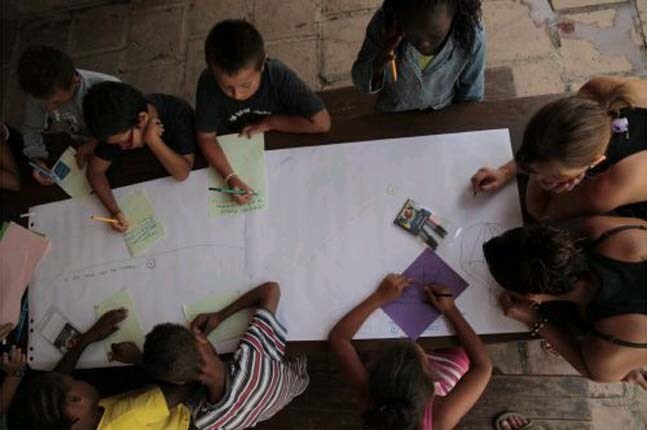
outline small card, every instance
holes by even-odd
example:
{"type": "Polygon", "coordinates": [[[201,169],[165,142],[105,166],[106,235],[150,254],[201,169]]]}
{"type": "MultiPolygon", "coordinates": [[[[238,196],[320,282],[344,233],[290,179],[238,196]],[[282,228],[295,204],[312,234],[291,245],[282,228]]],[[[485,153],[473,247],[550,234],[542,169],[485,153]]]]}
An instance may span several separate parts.
{"type": "Polygon", "coordinates": [[[70,146],[63,153],[51,169],[52,173],[58,178],[57,184],[69,195],[73,198],[80,198],[88,195],[93,191],[87,180],[86,173],[87,165],[80,169],[76,162],[76,150],[70,146]]]}
{"type": "Polygon", "coordinates": [[[125,289],[123,289],[94,307],[95,312],[97,319],[110,310],[125,308],[128,312],[128,316],[119,325],[119,329],[114,333],[102,341],[107,354],[111,354],[111,344],[130,341],[135,343],[142,351],[144,342],[144,336],[138,316],[134,308],[133,302],[129,292],[125,289]]]}
{"type": "Polygon", "coordinates": [[[81,332],[73,326],[71,322],[57,309],[52,306],[47,312],[39,324],[38,330],[44,338],[59,350],[63,354],[76,345],[80,338],[81,332]]]}
{"type": "Polygon", "coordinates": [[[156,217],[151,203],[147,196],[143,190],[138,190],[128,195],[118,202],[129,224],[129,228],[124,234],[124,239],[131,255],[135,257],[139,256],[146,252],[150,247],[165,237],[165,231],[162,225],[156,217]]]}

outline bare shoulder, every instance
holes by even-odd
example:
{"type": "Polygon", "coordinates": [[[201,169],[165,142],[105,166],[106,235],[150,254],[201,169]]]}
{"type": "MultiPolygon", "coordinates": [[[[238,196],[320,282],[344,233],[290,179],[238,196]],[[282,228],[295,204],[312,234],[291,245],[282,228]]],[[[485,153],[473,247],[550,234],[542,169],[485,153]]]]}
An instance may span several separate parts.
{"type": "Polygon", "coordinates": [[[635,262],[647,260],[647,222],[638,218],[631,218],[607,216],[595,216],[586,218],[582,222],[582,233],[591,240],[595,240],[615,228],[626,226],[642,226],[644,229],[636,228],[632,228],[620,231],[602,242],[596,248],[597,252],[606,256],[620,261],[635,262]]]}

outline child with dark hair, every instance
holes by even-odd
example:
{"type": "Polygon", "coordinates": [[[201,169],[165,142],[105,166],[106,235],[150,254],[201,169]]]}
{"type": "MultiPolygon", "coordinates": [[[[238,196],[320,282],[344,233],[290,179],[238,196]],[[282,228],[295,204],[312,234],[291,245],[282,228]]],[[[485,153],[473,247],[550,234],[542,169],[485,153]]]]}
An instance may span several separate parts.
{"type": "Polygon", "coordinates": [[[366,94],[379,93],[376,110],[388,112],[431,108],[441,109],[453,103],[469,101],[482,101],[484,97],[485,33],[481,24],[481,0],[385,0],[368,25],[364,42],[352,67],[353,84],[366,94]]]}
{"type": "Polygon", "coordinates": [[[457,308],[447,287],[431,285],[426,288],[429,303],[440,311],[453,327],[462,347],[438,350],[427,352],[414,342],[406,341],[395,343],[384,349],[366,365],[360,359],[351,340],[367,318],[378,308],[398,298],[411,282],[401,275],[390,274],[384,279],[377,290],[347,314],[334,326],[329,335],[330,345],[342,368],[342,372],[356,394],[362,411],[366,430],[408,430],[449,429],[454,428],[477,401],[488,383],[492,369],[492,364],[483,344],[457,308]]]}
{"type": "Polygon", "coordinates": [[[22,143],[22,137],[18,132],[12,133],[6,125],[2,122],[0,122],[0,188],[15,191],[19,191],[21,185],[19,171],[12,151],[10,139],[14,139],[21,143],[22,143]]]}
{"type": "Polygon", "coordinates": [[[87,172],[88,180],[103,205],[118,222],[111,224],[112,228],[120,232],[128,230],[128,221],[120,209],[113,195],[106,173],[115,159],[131,150],[146,146],[174,178],[181,181],[187,178],[193,166],[195,147],[194,117],[193,110],[187,102],[172,95],[152,94],[145,96],[138,90],[127,84],[119,82],[105,82],[96,85],[89,90],[83,102],[83,111],[89,131],[99,142],[90,160],[87,172]]]}
{"type": "MultiPolygon", "coordinates": [[[[94,149],[96,141],[88,136],[82,110],[82,100],[88,90],[97,83],[107,81],[118,81],[118,79],[108,75],[75,68],[71,59],[64,53],[52,47],[44,46],[33,46],[26,49],[19,58],[17,70],[20,87],[27,94],[24,125],[23,124],[24,146],[24,154],[45,169],[48,169],[47,163],[49,155],[43,140],[43,133],[50,131],[65,131],[80,139],[82,143],[77,150],[77,162],[81,167],[94,149]]],[[[34,170],[33,175],[36,180],[43,185],[52,185],[52,181],[34,170]]]]}
{"type": "Polygon", "coordinates": [[[639,219],[597,216],[586,219],[580,228],[585,240],[579,240],[567,231],[544,225],[516,228],[486,242],[483,248],[485,257],[493,276],[507,291],[500,296],[504,314],[528,325],[533,336],[541,336],[582,375],[599,382],[636,381],[647,390],[647,372],[640,368],[647,365],[647,222],[639,219]],[[542,304],[556,301],[572,303],[589,331],[583,338],[576,337],[545,315],[542,304]]]}
{"type": "MultiPolygon", "coordinates": [[[[102,340],[116,330],[116,324],[127,316],[125,310],[115,310],[107,313],[82,337],[80,342],[65,355],[53,372],[35,376],[22,391],[12,410],[9,423],[12,429],[69,430],[188,430],[190,426],[190,413],[187,407],[183,405],[198,389],[198,384],[188,383],[177,384],[160,381],[157,385],[101,399],[94,387],[69,375],[83,351],[90,343],[102,340]]],[[[139,358],[139,352],[133,343],[112,344],[113,359],[127,363],[133,363],[133,358],[139,358]]],[[[188,354],[188,358],[193,360],[194,375],[192,381],[197,375],[195,368],[199,369],[199,357],[196,352],[191,356],[190,349],[186,351],[175,351],[175,355],[188,354]]],[[[177,326],[186,332],[179,337],[190,342],[174,346],[183,348],[194,344],[193,335],[185,328],[177,326]]],[[[178,340],[178,335],[163,329],[163,334],[170,334],[169,341],[178,340]]]]}
{"type": "Polygon", "coordinates": [[[199,146],[209,162],[231,188],[247,191],[247,194],[234,194],[233,198],[240,204],[248,203],[253,195],[250,187],[233,170],[217,141],[217,134],[239,133],[248,136],[273,130],[290,133],[322,133],[330,130],[330,117],[321,99],[291,70],[278,60],[266,58],[262,35],[249,23],[242,20],[226,20],[214,25],[205,42],[205,56],[207,68],[200,77],[196,97],[196,122],[199,146]]]}
{"type": "Polygon", "coordinates": [[[644,173],[647,162],[647,80],[623,78],[596,78],[584,85],[577,94],[556,100],[541,108],[531,119],[525,130],[522,144],[515,154],[515,159],[496,169],[486,167],[479,169],[471,179],[474,191],[496,191],[521,172],[529,174],[526,196],[526,205],[531,216],[540,221],[562,220],[582,215],[606,214],[613,210],[613,214],[647,219],[647,177],[644,173]]]}

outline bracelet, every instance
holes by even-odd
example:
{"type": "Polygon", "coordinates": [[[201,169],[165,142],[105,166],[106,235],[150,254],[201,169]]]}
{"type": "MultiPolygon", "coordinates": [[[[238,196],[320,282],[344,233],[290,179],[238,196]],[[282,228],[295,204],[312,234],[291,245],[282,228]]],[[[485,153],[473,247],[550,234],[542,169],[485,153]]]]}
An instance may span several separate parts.
{"type": "Polygon", "coordinates": [[[539,320],[535,322],[532,328],[530,333],[532,337],[536,337],[539,335],[539,331],[540,331],[547,325],[548,321],[548,317],[544,316],[539,320]]]}
{"type": "Polygon", "coordinates": [[[237,174],[236,173],[232,171],[232,172],[227,175],[224,179],[224,182],[228,184],[228,182],[233,176],[237,176],[237,174]]]}

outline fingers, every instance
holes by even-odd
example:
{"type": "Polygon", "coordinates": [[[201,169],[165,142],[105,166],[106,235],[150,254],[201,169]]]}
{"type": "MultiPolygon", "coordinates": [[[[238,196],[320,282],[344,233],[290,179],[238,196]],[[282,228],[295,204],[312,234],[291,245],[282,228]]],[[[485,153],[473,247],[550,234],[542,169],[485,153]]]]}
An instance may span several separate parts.
{"type": "Polygon", "coordinates": [[[204,326],[207,319],[207,318],[205,314],[199,314],[190,324],[190,328],[194,333],[198,334],[204,331],[204,326]]]}

